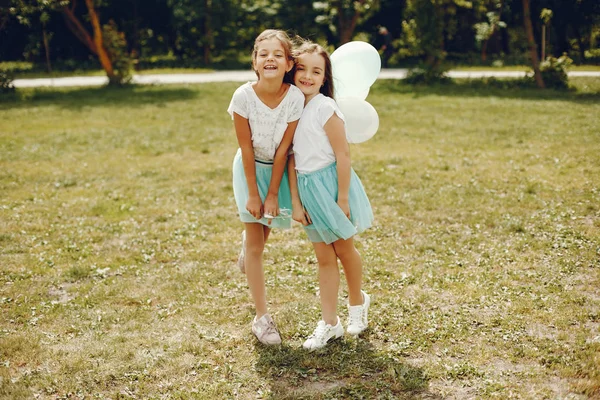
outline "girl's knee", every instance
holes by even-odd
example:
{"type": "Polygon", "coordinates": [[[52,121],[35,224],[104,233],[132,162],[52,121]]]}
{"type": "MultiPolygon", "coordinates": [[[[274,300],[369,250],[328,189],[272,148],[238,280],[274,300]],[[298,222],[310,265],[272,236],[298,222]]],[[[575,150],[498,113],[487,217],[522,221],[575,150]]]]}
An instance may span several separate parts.
{"type": "Polygon", "coordinates": [[[246,257],[246,258],[251,257],[249,258],[262,257],[264,250],[264,245],[254,245],[247,243],[245,251],[246,257]]]}
{"type": "Polygon", "coordinates": [[[336,255],[340,260],[343,263],[350,260],[360,256],[358,252],[354,246],[350,245],[351,246],[339,246],[335,247],[336,255]]]}
{"type": "Polygon", "coordinates": [[[333,260],[321,261],[318,264],[319,269],[331,269],[333,268],[337,269],[338,267],[337,259],[331,259],[333,260]]]}

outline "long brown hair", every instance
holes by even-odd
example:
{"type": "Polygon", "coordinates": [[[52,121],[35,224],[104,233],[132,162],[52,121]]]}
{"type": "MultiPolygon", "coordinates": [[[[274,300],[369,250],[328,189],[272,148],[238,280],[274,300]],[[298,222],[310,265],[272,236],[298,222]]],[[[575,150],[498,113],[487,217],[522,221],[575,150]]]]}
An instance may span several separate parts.
{"type": "MultiPolygon", "coordinates": [[[[254,69],[254,63],[256,59],[260,42],[265,40],[269,40],[274,38],[278,39],[281,43],[287,60],[292,61],[294,60],[292,53],[293,44],[290,38],[286,32],[281,30],[273,29],[267,29],[260,33],[255,40],[252,55],[252,65],[254,69]]],[[[290,71],[285,73],[283,81],[286,83],[293,84],[293,75],[294,67],[290,71]]],[[[255,73],[260,80],[258,71],[254,70],[255,73]]]]}
{"type": "Polygon", "coordinates": [[[334,86],[331,61],[328,52],[321,46],[308,40],[302,39],[293,52],[294,59],[296,59],[303,54],[311,54],[315,53],[323,57],[325,63],[324,80],[323,86],[319,90],[322,94],[328,97],[334,98],[334,86]]]}

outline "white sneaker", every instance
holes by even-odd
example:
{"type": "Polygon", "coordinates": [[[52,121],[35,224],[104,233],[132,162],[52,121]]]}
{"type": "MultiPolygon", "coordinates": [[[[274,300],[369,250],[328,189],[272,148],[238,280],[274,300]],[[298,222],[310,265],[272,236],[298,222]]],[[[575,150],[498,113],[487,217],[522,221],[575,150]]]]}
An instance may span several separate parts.
{"type": "Polygon", "coordinates": [[[335,339],[339,338],[344,335],[344,330],[339,318],[338,316],[337,320],[337,324],[333,326],[326,324],[326,322],[322,320],[318,322],[316,329],[314,331],[303,344],[303,348],[310,350],[316,350],[324,347],[330,339],[335,339]]]}
{"type": "Polygon", "coordinates": [[[242,273],[245,273],[245,256],[246,238],[246,234],[245,229],[242,233],[242,247],[238,258],[237,265],[239,269],[242,273]]]}
{"type": "Polygon", "coordinates": [[[352,306],[348,305],[349,312],[348,321],[347,332],[351,335],[356,336],[363,332],[367,328],[368,324],[368,311],[370,304],[370,296],[362,290],[363,300],[363,305],[352,306]]]}
{"type": "Polygon", "coordinates": [[[265,314],[259,319],[254,318],[252,326],[252,331],[260,342],[266,345],[276,345],[281,344],[281,338],[276,326],[272,318],[269,314],[265,314]]]}

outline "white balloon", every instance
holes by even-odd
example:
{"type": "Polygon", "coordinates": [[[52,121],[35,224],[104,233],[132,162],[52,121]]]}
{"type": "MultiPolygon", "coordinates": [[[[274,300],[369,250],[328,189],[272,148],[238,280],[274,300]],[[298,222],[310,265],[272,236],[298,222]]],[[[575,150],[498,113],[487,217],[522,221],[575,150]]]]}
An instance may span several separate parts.
{"type": "Polygon", "coordinates": [[[337,103],[344,116],[345,120],[346,136],[349,143],[361,143],[368,140],[375,135],[379,126],[379,117],[374,107],[369,103],[362,99],[355,97],[338,98],[337,103]]]}
{"type": "Polygon", "coordinates": [[[353,84],[345,84],[344,81],[336,79],[334,75],[334,98],[347,98],[351,97],[358,98],[362,100],[366,99],[370,91],[370,87],[365,88],[359,85],[353,84]]]}
{"type": "Polygon", "coordinates": [[[365,90],[357,96],[354,96],[359,98],[365,100],[367,97],[370,91],[370,88],[369,88],[365,90]]]}
{"type": "Polygon", "coordinates": [[[341,46],[331,54],[331,60],[333,73],[335,94],[336,98],[349,97],[362,97],[364,94],[376,80],[379,75],[381,68],[381,60],[378,52],[373,46],[366,42],[352,41],[341,46]]]}

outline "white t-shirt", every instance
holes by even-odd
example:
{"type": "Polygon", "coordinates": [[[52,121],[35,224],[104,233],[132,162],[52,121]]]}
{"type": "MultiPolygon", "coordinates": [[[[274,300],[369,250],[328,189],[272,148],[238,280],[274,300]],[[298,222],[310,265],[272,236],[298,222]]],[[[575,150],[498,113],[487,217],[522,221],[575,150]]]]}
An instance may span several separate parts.
{"type": "Polygon", "coordinates": [[[298,120],[302,114],[304,103],[304,94],[295,86],[291,84],[284,98],[277,107],[272,109],[262,102],[252,87],[253,82],[247,82],[238,88],[234,93],[227,111],[233,119],[233,112],[249,120],[255,159],[265,161],[273,161],[275,153],[281,141],[289,123],[298,120]]]}
{"type": "Polygon", "coordinates": [[[311,99],[304,109],[303,113],[296,130],[293,141],[293,149],[295,158],[296,170],[302,173],[306,173],[315,171],[325,167],[335,162],[336,158],[324,128],[324,126],[334,113],[345,122],[344,117],[335,100],[320,93],[311,99]]]}

